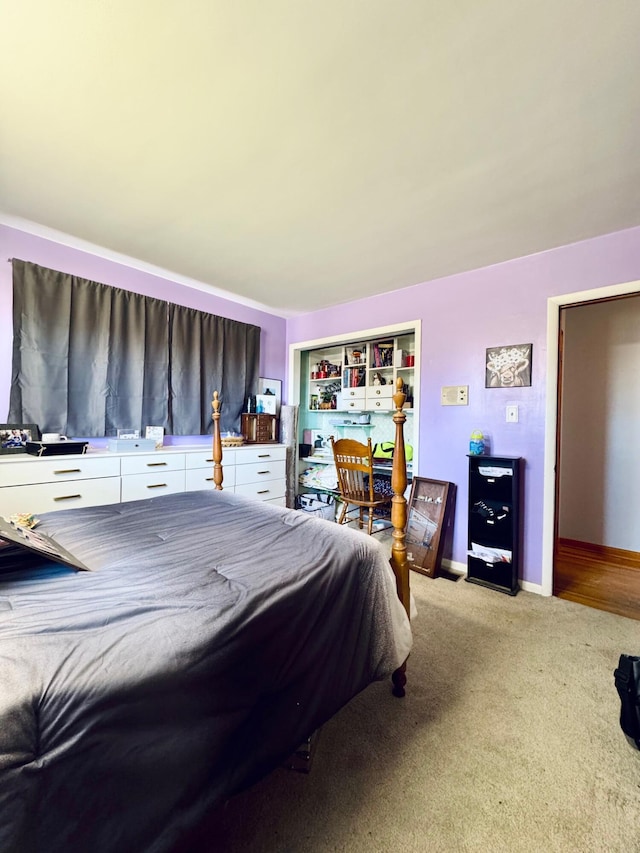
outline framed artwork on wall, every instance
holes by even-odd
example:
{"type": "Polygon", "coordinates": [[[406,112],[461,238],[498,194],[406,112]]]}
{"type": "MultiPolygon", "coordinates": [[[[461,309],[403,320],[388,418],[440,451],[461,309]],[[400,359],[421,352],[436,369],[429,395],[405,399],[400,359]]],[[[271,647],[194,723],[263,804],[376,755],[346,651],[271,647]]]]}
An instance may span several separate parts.
{"type": "Polygon", "coordinates": [[[485,388],[507,388],[531,386],[532,343],[514,345],[486,348],[485,383],[485,388]]]}
{"type": "Polygon", "coordinates": [[[455,485],[450,482],[414,477],[409,501],[406,534],[407,560],[411,569],[433,578],[437,576],[440,568],[446,536],[450,529],[455,492],[455,485]]]}

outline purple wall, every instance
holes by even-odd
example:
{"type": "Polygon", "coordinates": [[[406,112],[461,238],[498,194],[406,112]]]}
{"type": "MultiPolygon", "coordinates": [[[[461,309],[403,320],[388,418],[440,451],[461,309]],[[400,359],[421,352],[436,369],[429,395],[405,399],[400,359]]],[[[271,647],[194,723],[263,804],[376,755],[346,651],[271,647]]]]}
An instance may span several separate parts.
{"type": "Polygon", "coordinates": [[[414,320],[422,320],[421,407],[418,475],[457,483],[457,505],[454,530],[454,561],[466,564],[467,532],[466,519],[469,433],[478,428],[490,436],[492,454],[522,456],[525,460],[525,542],[523,562],[523,579],[533,584],[541,584],[547,339],[547,298],[640,279],[640,228],[635,228],[520,259],[426,283],[294,318],[287,322],[288,344],[414,320]],[[484,389],[485,350],[490,346],[533,342],[532,387],[516,389],[484,389]],[[468,407],[441,407],[440,388],[444,385],[469,385],[468,407]],[[519,424],[505,423],[506,403],[519,404],[519,424]]]}
{"type": "Polygon", "coordinates": [[[4,420],[8,411],[11,371],[13,326],[12,321],[12,266],[6,259],[16,258],[145,295],[154,297],[261,327],[261,346],[260,375],[271,378],[284,379],[286,360],[285,332],[286,320],[235,302],[120,263],[0,224],[0,421],[4,420]]]}
{"type": "Polygon", "coordinates": [[[11,302],[11,266],[5,259],[15,257],[98,281],[261,326],[262,330],[261,375],[284,379],[289,344],[420,319],[422,323],[422,360],[420,458],[417,474],[458,484],[453,560],[466,564],[467,454],[470,431],[480,429],[490,436],[492,454],[525,457],[525,522],[524,579],[533,584],[541,583],[547,339],[547,298],[640,279],[640,228],[630,229],[524,258],[430,282],[286,320],[86,252],[0,225],[0,365],[0,415],[8,410],[12,337],[11,302]],[[533,342],[532,387],[517,389],[484,389],[484,364],[486,347],[533,342]],[[439,398],[441,385],[469,384],[469,407],[441,407],[439,398]],[[519,404],[519,424],[505,423],[505,405],[513,402],[519,404]]]}

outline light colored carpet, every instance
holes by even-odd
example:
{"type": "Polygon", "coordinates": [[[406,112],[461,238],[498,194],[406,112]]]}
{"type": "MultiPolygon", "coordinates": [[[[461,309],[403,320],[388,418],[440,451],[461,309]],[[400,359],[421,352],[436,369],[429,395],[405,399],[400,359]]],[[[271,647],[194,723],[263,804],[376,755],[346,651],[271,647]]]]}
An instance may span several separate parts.
{"type": "Polygon", "coordinates": [[[640,753],[630,748],[619,727],[619,702],[612,678],[620,652],[640,654],[640,623],[570,602],[522,592],[512,597],[458,580],[432,579],[412,573],[412,586],[419,612],[414,624],[415,645],[408,666],[407,697],[394,699],[386,682],[370,686],[322,728],[310,775],[280,769],[220,809],[209,827],[208,842],[198,851],[264,851],[268,853],[302,853],[396,851],[527,853],[535,851],[627,853],[640,850],[640,753]]]}

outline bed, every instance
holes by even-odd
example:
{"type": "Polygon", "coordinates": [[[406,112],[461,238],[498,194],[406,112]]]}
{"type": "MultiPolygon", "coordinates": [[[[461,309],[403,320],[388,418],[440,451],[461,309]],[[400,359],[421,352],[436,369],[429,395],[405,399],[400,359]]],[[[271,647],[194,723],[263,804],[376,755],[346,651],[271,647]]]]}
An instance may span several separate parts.
{"type": "Polygon", "coordinates": [[[214,469],[215,490],[171,495],[142,501],[44,514],[38,527],[92,570],[84,572],[43,560],[0,576],[0,851],[14,851],[175,851],[214,807],[276,768],[300,743],[371,682],[392,676],[395,695],[405,693],[405,663],[411,647],[408,580],[404,543],[402,404],[395,411],[398,461],[394,490],[392,560],[376,539],[300,512],[256,502],[224,491],[215,394],[214,469]]]}

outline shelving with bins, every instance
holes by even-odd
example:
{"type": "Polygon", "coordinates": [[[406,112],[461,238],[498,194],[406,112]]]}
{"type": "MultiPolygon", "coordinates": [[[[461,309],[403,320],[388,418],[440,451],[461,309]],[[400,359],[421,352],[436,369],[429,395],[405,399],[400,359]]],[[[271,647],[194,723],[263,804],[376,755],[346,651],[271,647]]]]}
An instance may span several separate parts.
{"type": "MultiPolygon", "coordinates": [[[[297,460],[299,478],[298,491],[303,491],[326,488],[301,479],[303,473],[329,468],[333,461],[329,454],[305,453],[304,446],[331,435],[354,438],[365,442],[370,434],[373,443],[394,441],[395,429],[391,416],[397,377],[402,377],[407,392],[405,438],[408,445],[413,447],[415,431],[413,399],[415,378],[414,361],[419,348],[417,327],[409,325],[379,330],[374,334],[360,334],[348,339],[343,336],[338,340],[324,339],[321,345],[300,351],[300,408],[298,430],[300,449],[305,455],[297,460]],[[380,349],[392,351],[393,355],[381,358],[380,349]]],[[[390,466],[380,463],[380,472],[390,471],[390,466]]]]}
{"type": "Polygon", "coordinates": [[[308,408],[312,411],[330,409],[342,411],[390,411],[393,407],[392,397],[395,391],[397,377],[401,378],[406,386],[408,398],[406,409],[412,407],[414,366],[415,338],[413,332],[397,336],[392,335],[348,343],[340,347],[332,347],[309,351],[307,365],[307,389],[305,395],[309,401],[308,408]]]}
{"type": "Polygon", "coordinates": [[[344,364],[341,397],[341,409],[347,410],[351,409],[360,410],[364,409],[367,379],[367,361],[368,345],[365,341],[344,346],[344,364]]]}
{"type": "Polygon", "coordinates": [[[315,410],[337,408],[337,396],[342,387],[343,377],[343,347],[314,351],[309,354],[309,410],[315,410]]]}
{"type": "Polygon", "coordinates": [[[409,395],[408,406],[411,406],[414,381],[415,349],[415,339],[414,335],[404,335],[396,337],[395,341],[396,345],[394,353],[394,379],[401,378],[406,386],[409,390],[409,395]]]}

